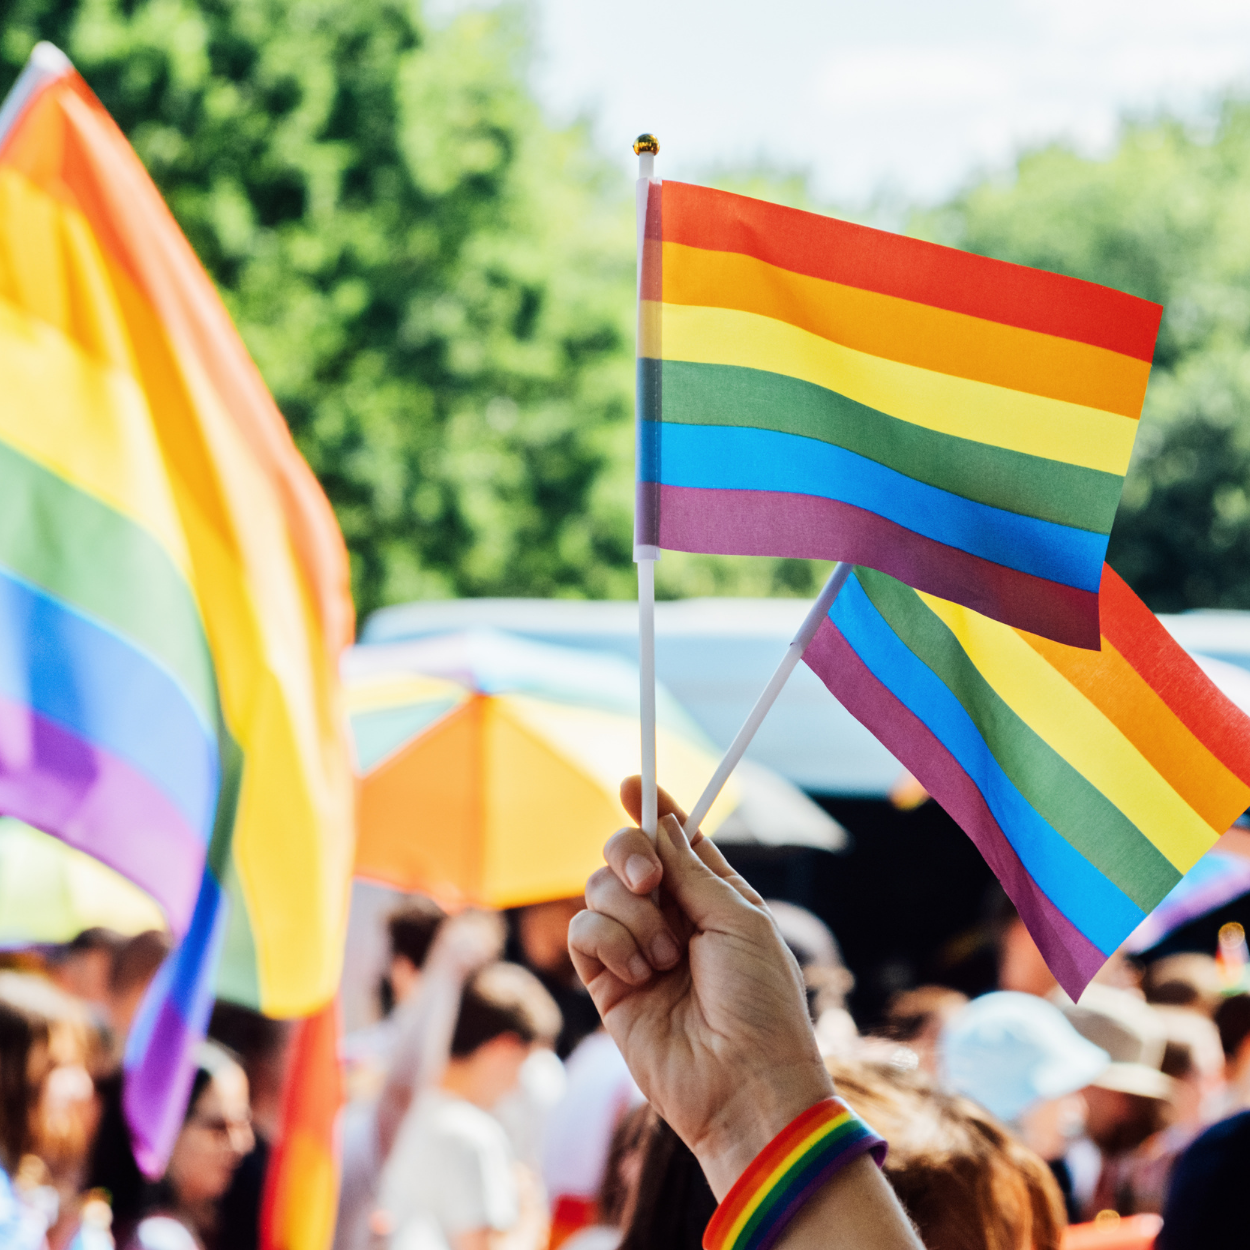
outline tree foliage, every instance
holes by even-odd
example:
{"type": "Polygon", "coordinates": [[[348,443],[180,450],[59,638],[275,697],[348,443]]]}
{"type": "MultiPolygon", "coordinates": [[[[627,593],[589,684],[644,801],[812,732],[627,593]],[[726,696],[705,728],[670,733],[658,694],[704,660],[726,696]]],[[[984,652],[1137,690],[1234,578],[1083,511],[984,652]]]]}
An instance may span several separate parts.
{"type": "Polygon", "coordinates": [[[469,13],[438,30],[423,23],[416,4],[392,0],[14,0],[3,26],[3,71],[11,81],[38,37],[62,46],[129,136],[222,292],[300,445],[331,497],[350,547],[359,608],[430,594],[626,594],[630,574],[633,230],[629,191],[599,164],[580,129],[552,130],[524,87],[525,29],[516,10],[469,13]]]}
{"type": "Polygon", "coordinates": [[[1058,144],[1024,155],[1009,180],[985,180],[937,211],[916,219],[916,228],[930,237],[981,253],[1090,279],[1159,302],[1164,312],[1138,443],[1111,542],[1109,560],[1157,611],[1202,606],[1250,608],[1250,102],[1229,98],[1209,127],[1187,127],[1170,118],[1128,126],[1109,160],[1088,160],[1058,144]]]}
{"type": "MultiPolygon", "coordinates": [[[[525,9],[505,6],[431,25],[416,0],[7,0],[0,32],[0,90],[6,89],[39,37],[63,46],[129,136],[220,289],[302,449],[328,491],[348,542],[359,609],[420,597],[489,594],[631,596],[633,208],[627,181],[592,151],[585,128],[549,126],[528,89],[525,9]]],[[[1165,119],[1128,126],[1109,160],[1089,160],[1058,144],[1025,154],[1007,179],[984,179],[940,209],[916,216],[913,230],[956,246],[1105,283],[1163,303],[1166,309],[1140,437],[1111,545],[1111,560],[1157,609],[1207,605],[1250,607],[1250,132],[1250,103],[1230,99],[1206,132],[1165,119]]],[[[825,570],[805,561],[666,555],[656,570],[659,594],[810,594],[825,570]]],[[[805,180],[778,170],[746,169],[712,176],[729,188],[812,208],[805,180]]]]}

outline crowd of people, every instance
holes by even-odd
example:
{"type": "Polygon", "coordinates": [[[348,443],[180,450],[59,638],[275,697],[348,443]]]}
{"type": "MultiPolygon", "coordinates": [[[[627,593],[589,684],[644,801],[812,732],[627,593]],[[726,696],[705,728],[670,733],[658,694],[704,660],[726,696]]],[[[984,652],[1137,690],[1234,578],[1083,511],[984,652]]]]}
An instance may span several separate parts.
{"type": "MultiPolygon", "coordinates": [[[[809,1229],[831,1202],[846,1245],[964,1250],[1042,1250],[1083,1244],[1065,1227],[1122,1228],[1128,1245],[1174,1250],[1237,1244],[1239,1184],[1250,1165],[1250,993],[1205,953],[1185,953],[1143,965],[1116,957],[1076,1004],[1059,989],[1018,918],[1006,916],[998,936],[999,989],[974,999],[936,984],[897,993],[882,1020],[862,1031],[846,1007],[853,979],[826,924],[792,903],[763,904],[706,841],[690,846],[670,819],[656,850],[634,829],[617,834],[585,895],[499,915],[472,910],[449,916],[427,898],[410,898],[389,915],[376,1021],[342,1039],[346,1102],[340,1124],[342,1178],[334,1250],[695,1250],[732,1181],[789,1114],[834,1091],[890,1143],[882,1170],[851,1167],[777,1245],[842,1245],[809,1229]]],[[[130,1153],[122,1102],[121,1052],[140,997],[170,947],[166,936],[89,930],[65,946],[9,953],[0,980],[0,1247],[105,1250],[253,1250],[257,1245],[265,1173],[276,1136],[290,1026],[221,1003],[199,1052],[187,1113],[163,1179],[145,1180],[130,1153]]]]}

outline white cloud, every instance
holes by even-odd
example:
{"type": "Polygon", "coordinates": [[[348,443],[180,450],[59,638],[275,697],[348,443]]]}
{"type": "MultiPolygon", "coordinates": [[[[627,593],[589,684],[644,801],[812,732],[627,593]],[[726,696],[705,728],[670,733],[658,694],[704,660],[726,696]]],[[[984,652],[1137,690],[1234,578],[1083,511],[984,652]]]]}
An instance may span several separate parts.
{"type": "Polygon", "coordinates": [[[601,143],[627,166],[627,142],[638,129],[653,128],[664,143],[660,164],[668,176],[689,177],[712,165],[742,162],[764,152],[780,163],[811,168],[821,192],[850,202],[864,200],[883,184],[926,199],[946,195],[978,166],[1005,164],[1020,146],[1062,136],[1096,152],[1113,140],[1123,111],[1147,112],[1162,105],[1194,116],[1227,84],[1250,76],[1250,0],[942,0],[879,0],[871,6],[849,0],[772,0],[765,12],[745,0],[535,0],[542,50],[535,83],[556,118],[592,109],[601,143]]]}

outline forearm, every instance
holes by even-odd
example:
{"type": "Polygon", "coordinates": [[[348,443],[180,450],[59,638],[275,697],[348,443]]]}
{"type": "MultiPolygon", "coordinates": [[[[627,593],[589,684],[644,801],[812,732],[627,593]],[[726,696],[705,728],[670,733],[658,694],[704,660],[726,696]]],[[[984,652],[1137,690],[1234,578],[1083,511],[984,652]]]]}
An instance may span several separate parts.
{"type": "Polygon", "coordinates": [[[865,1155],[853,1161],[834,1175],[799,1211],[774,1244],[774,1250],[923,1250],[923,1246],[886,1179],[870,1157],[865,1155]]]}
{"type": "MultiPolygon", "coordinates": [[[[775,1250],[915,1250],[921,1245],[889,1184],[870,1155],[865,1153],[839,1169],[802,1207],[774,1244],[775,1250]]],[[[769,1080],[744,1083],[741,1098],[730,1098],[718,1127],[704,1138],[694,1152],[718,1200],[722,1201],[755,1159],[796,1117],[835,1092],[823,1064],[814,1072],[804,1063],[772,1069],[769,1080]]]]}

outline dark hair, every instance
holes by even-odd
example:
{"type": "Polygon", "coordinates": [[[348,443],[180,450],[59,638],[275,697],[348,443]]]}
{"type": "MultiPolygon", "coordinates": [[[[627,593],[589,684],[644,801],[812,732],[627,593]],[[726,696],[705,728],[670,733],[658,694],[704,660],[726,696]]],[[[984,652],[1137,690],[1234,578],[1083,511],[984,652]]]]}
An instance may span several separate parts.
{"type": "Polygon", "coordinates": [[[48,1018],[34,1011],[0,1000],[0,1162],[11,1175],[30,1144],[30,1112],[38,1096],[38,1083],[32,1079],[31,1067],[32,1053],[39,1046],[47,1047],[50,1039],[50,1023],[48,1018]]]}
{"type": "Polygon", "coordinates": [[[60,949],[63,956],[101,950],[115,953],[125,945],[127,940],[124,935],[110,928],[102,926],[96,926],[81,931],[60,949]]]}
{"type": "Polygon", "coordinates": [[[173,948],[173,938],[165,931],[152,929],[138,933],[115,949],[110,973],[110,990],[115,994],[124,993],[150,981],[173,948]]]}
{"type": "Polygon", "coordinates": [[[1197,952],[1184,952],[1155,960],[1144,969],[1141,988],[1147,1002],[1155,1005],[1174,1006],[1190,1008],[1211,1017],[1220,1001],[1221,982],[1218,965],[1210,955],[1197,952]]]}
{"type": "Polygon", "coordinates": [[[1234,1057],[1245,1039],[1250,1035],[1250,994],[1241,993],[1227,998],[1217,1008],[1214,1017],[1225,1056],[1230,1059],[1234,1057]]]}
{"type": "Polygon", "coordinates": [[[388,915],[387,926],[392,956],[401,956],[407,959],[418,969],[423,965],[436,933],[447,914],[431,899],[421,896],[414,896],[388,915]]]}
{"type": "Polygon", "coordinates": [[[940,1024],[943,1019],[968,1002],[967,995],[950,987],[929,984],[894,993],[890,999],[886,1011],[886,1020],[880,1031],[883,1036],[904,1044],[914,1041],[928,1028],[940,1024]]]}
{"type": "MultiPolygon", "coordinates": [[[[97,1090],[101,1103],[101,1117],[87,1171],[87,1188],[108,1190],[113,1218],[113,1229],[117,1246],[125,1245],[142,1217],[154,1211],[172,1207],[175,1197],[167,1180],[147,1181],[135,1161],[124,1109],[124,1076],[119,1072],[97,1082],[97,1090]]],[[[202,1067],[197,1067],[193,1078],[183,1122],[191,1118],[197,1102],[212,1080],[212,1074],[202,1067]]]]}
{"type": "Polygon", "coordinates": [[[497,1037],[513,1033],[525,1044],[554,1041],[561,1028],[561,1013],[552,997],[532,973],[516,964],[499,962],[480,970],[465,986],[451,1046],[451,1056],[462,1059],[497,1037]]]}
{"type": "Polygon", "coordinates": [[[634,1151],[642,1149],[651,1131],[654,1114],[648,1104],[641,1103],[620,1116],[612,1134],[597,1202],[597,1215],[599,1224],[620,1227],[630,1195],[621,1170],[626,1157],[634,1151]]]}
{"type": "Polygon", "coordinates": [[[1175,1079],[1182,1080],[1189,1078],[1195,1071],[1195,1060],[1192,1046],[1187,1041],[1176,1039],[1167,1039],[1163,1057],[1160,1064],[1160,1070],[1166,1075],[1175,1079]]]}
{"type": "Polygon", "coordinates": [[[96,1081],[96,1090],[101,1106],[101,1114],[86,1175],[86,1188],[108,1190],[113,1217],[113,1231],[119,1245],[125,1245],[131,1231],[143,1212],[146,1199],[151,1187],[141,1172],[135,1160],[123,1105],[124,1078],[120,1070],[96,1081]]]}
{"type": "Polygon", "coordinates": [[[717,1202],[695,1157],[670,1127],[657,1115],[653,1115],[653,1123],[645,1145],[637,1198],[632,1216],[618,1250],[700,1250],[704,1231],[717,1206],[717,1202]]]}
{"type": "Polygon", "coordinates": [[[190,1121],[194,1114],[197,1102],[211,1083],[214,1075],[204,1067],[197,1067],[194,1074],[184,1115],[184,1124],[190,1121]]]}

